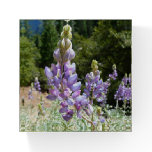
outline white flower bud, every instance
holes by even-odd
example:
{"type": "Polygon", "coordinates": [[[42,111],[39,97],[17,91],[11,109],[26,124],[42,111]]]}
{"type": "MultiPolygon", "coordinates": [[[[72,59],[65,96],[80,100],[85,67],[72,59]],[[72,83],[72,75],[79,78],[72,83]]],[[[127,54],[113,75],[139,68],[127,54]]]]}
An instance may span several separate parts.
{"type": "Polygon", "coordinates": [[[65,48],[66,50],[70,48],[72,48],[72,44],[70,40],[69,39],[65,39],[65,48]]]}
{"type": "Polygon", "coordinates": [[[64,38],[61,42],[61,48],[65,48],[65,41],[64,38]]]}

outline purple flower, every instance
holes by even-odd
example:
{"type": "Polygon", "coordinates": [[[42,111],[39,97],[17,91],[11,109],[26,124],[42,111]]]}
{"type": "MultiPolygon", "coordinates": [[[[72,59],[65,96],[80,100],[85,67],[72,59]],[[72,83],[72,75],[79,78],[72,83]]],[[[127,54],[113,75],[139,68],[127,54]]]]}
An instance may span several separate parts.
{"type": "Polygon", "coordinates": [[[72,91],[68,88],[67,87],[64,91],[64,95],[65,97],[69,97],[72,91]]]}
{"type": "Polygon", "coordinates": [[[75,82],[76,84],[77,78],[77,74],[72,74],[74,75],[69,76],[68,81],[68,85],[70,86],[74,84],[75,82]]]}
{"type": "Polygon", "coordinates": [[[124,77],[122,80],[122,82],[125,84],[123,85],[127,85],[128,81],[128,78],[126,73],[124,77]]]}
{"type": "Polygon", "coordinates": [[[34,88],[38,91],[41,91],[40,83],[39,82],[37,77],[36,76],[34,84],[34,88]]]}
{"type": "Polygon", "coordinates": [[[71,90],[74,92],[80,90],[81,86],[81,82],[78,82],[76,83],[71,86],[71,90]]]}
{"type": "Polygon", "coordinates": [[[46,98],[50,100],[56,100],[57,98],[57,96],[52,95],[48,95],[46,98]]]}
{"type": "Polygon", "coordinates": [[[65,101],[60,104],[61,106],[61,110],[60,108],[59,112],[62,113],[68,112],[68,105],[66,101],[65,101]]]}
{"type": "Polygon", "coordinates": [[[101,80],[100,77],[100,72],[97,70],[93,72],[90,72],[90,73],[86,75],[86,82],[85,84],[86,88],[84,90],[84,94],[88,97],[90,98],[90,103],[92,103],[92,98],[97,100],[97,102],[99,102],[103,104],[105,103],[107,99],[106,97],[108,90],[109,85],[110,87],[110,82],[103,82],[102,78],[101,80]]]}
{"type": "Polygon", "coordinates": [[[45,74],[49,80],[51,77],[53,77],[53,73],[51,71],[48,67],[45,67],[45,74]]]}
{"type": "Polygon", "coordinates": [[[119,100],[123,100],[121,101],[127,100],[128,101],[132,99],[131,96],[132,98],[131,89],[131,78],[129,77],[128,79],[127,74],[125,74],[125,76],[122,80],[121,85],[120,83],[119,87],[114,96],[114,99],[119,100]],[[129,81],[129,85],[128,83],[129,81]]]}
{"type": "Polygon", "coordinates": [[[66,61],[71,60],[75,57],[75,51],[74,53],[73,49],[69,48],[71,49],[68,49],[65,53],[64,57],[62,58],[64,58],[64,62],[68,62],[66,61]]]}
{"type": "Polygon", "coordinates": [[[55,86],[58,86],[60,84],[61,80],[61,79],[56,76],[54,78],[54,82],[55,86]]]}
{"type": "Polygon", "coordinates": [[[129,87],[130,88],[125,88],[124,96],[125,100],[131,100],[132,95],[131,94],[131,88],[129,87]]]}
{"type": "Polygon", "coordinates": [[[116,78],[118,75],[116,70],[114,70],[112,74],[109,74],[109,78],[112,78],[110,79],[116,80],[116,78]]]}
{"type": "Polygon", "coordinates": [[[59,93],[59,90],[55,87],[54,89],[50,89],[49,91],[51,95],[58,97],[59,93]]]}
{"type": "Polygon", "coordinates": [[[95,125],[97,125],[97,121],[93,121],[93,125],[97,126],[95,125]]]}
{"type": "Polygon", "coordinates": [[[73,110],[69,110],[65,113],[67,114],[62,115],[62,116],[64,120],[69,121],[73,116],[73,110]]]}
{"type": "Polygon", "coordinates": [[[105,122],[105,119],[104,118],[100,118],[100,122],[103,123],[105,122]]]}
{"type": "Polygon", "coordinates": [[[68,105],[72,106],[74,103],[73,104],[73,99],[72,98],[68,98],[67,101],[68,105]]]}
{"type": "Polygon", "coordinates": [[[64,71],[72,71],[72,73],[74,73],[76,69],[76,67],[75,63],[70,64],[70,61],[69,61],[65,63],[64,66],[64,71]]]}
{"type": "Polygon", "coordinates": [[[79,96],[81,91],[82,90],[78,90],[76,91],[72,94],[72,98],[75,98],[79,96]]]}
{"type": "Polygon", "coordinates": [[[51,64],[51,71],[53,74],[54,77],[57,73],[57,69],[58,69],[56,65],[55,64],[51,64]]]}
{"type": "Polygon", "coordinates": [[[32,90],[31,88],[28,93],[28,99],[33,99],[32,90]]]}
{"type": "Polygon", "coordinates": [[[59,63],[61,61],[61,57],[60,50],[59,48],[55,50],[53,56],[59,63]]]}

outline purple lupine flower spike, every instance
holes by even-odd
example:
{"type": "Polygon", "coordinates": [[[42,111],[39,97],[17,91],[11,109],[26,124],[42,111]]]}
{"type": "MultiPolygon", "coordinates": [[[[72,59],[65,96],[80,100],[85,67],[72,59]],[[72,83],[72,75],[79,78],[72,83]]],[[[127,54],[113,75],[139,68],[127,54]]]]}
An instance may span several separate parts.
{"type": "Polygon", "coordinates": [[[45,67],[45,76],[46,74],[48,80],[48,84],[50,87],[49,92],[49,96],[48,94],[47,99],[52,100],[56,100],[57,98],[60,102],[61,100],[61,108],[59,112],[62,113],[62,116],[64,120],[68,121],[72,118],[73,114],[73,110],[68,109],[76,103],[75,99],[80,96],[81,89],[80,91],[81,86],[81,82],[77,82],[78,77],[76,73],[76,67],[75,63],[72,63],[71,65],[71,60],[75,57],[75,53],[73,49],[72,48],[72,44],[70,40],[71,40],[72,36],[71,31],[71,27],[68,25],[67,25],[63,27],[63,31],[61,35],[61,39],[58,44],[58,48],[55,50],[53,55],[57,62],[57,65],[53,64],[51,64],[51,69],[50,69],[47,67],[45,67]]]}
{"type": "Polygon", "coordinates": [[[32,90],[31,88],[28,93],[28,99],[31,99],[29,100],[33,99],[32,90]]]}
{"type": "Polygon", "coordinates": [[[119,87],[114,96],[114,99],[120,101],[120,100],[124,101],[125,100],[129,101],[133,99],[130,98],[132,97],[131,90],[131,76],[130,74],[128,78],[126,73],[124,77],[122,80],[121,85],[120,83],[119,87]]]}
{"type": "Polygon", "coordinates": [[[35,89],[40,92],[41,91],[40,82],[38,81],[38,77],[35,78],[34,87],[35,89]]]}

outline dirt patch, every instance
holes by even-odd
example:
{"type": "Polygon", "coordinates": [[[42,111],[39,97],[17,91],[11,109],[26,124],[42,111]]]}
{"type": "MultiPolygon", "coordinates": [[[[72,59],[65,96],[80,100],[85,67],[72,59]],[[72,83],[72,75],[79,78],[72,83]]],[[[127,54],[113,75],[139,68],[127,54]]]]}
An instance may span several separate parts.
{"type": "Polygon", "coordinates": [[[51,101],[47,99],[46,100],[46,96],[49,94],[45,93],[41,93],[41,94],[38,92],[34,90],[32,92],[33,99],[29,99],[28,97],[28,93],[30,89],[30,87],[20,87],[20,106],[22,106],[22,101],[24,98],[24,106],[33,105],[31,106],[36,107],[40,102],[40,97],[41,95],[44,102],[44,107],[49,108],[51,105],[51,101]]]}

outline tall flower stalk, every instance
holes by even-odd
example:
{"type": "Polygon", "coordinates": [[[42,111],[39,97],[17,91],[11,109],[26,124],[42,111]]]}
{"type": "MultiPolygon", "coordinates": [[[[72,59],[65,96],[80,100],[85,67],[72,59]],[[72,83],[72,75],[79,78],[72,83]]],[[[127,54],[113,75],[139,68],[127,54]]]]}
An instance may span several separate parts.
{"type": "Polygon", "coordinates": [[[119,87],[114,96],[114,100],[115,99],[117,103],[116,106],[117,104],[116,108],[118,107],[118,103],[119,101],[123,101],[124,103],[124,110],[126,107],[126,103],[130,103],[129,102],[131,103],[132,98],[131,87],[131,75],[130,73],[128,78],[126,73],[122,80],[121,85],[120,83],[119,87]]]}
{"type": "Polygon", "coordinates": [[[72,63],[71,65],[71,60],[75,57],[75,53],[73,49],[72,48],[72,41],[71,43],[72,35],[72,30],[71,28],[68,24],[63,27],[63,30],[61,34],[61,38],[58,43],[58,48],[55,50],[53,55],[57,63],[56,65],[54,64],[51,65],[51,68],[45,67],[45,73],[48,79],[48,85],[50,86],[49,91],[49,95],[46,97],[51,100],[55,100],[57,99],[61,101],[60,105],[61,105],[59,112],[62,113],[62,116],[64,120],[68,121],[72,118],[76,104],[76,99],[81,96],[80,95],[81,89],[80,91],[81,86],[81,82],[77,82],[77,79],[78,77],[76,73],[76,67],[75,63],[72,63]]]}
{"type": "MultiPolygon", "coordinates": [[[[93,102],[95,100],[100,103],[101,107],[102,105],[103,107],[106,102],[107,98],[108,87],[110,86],[111,80],[111,79],[115,80],[117,76],[116,66],[114,64],[113,69],[113,73],[109,75],[109,77],[106,82],[102,82],[104,81],[100,78],[100,72],[98,69],[98,64],[96,60],[93,60],[91,66],[93,71],[86,75],[86,82],[85,84],[86,88],[84,89],[84,93],[81,93],[81,82],[77,81],[78,77],[76,71],[76,65],[75,63],[71,63],[71,60],[75,58],[75,53],[73,49],[72,48],[72,41],[71,43],[72,35],[72,31],[71,27],[68,24],[63,27],[63,30],[61,34],[61,38],[58,43],[58,48],[55,50],[53,55],[55,60],[57,61],[57,64],[51,64],[51,67],[45,67],[45,74],[48,80],[49,90],[49,94],[46,99],[53,100],[59,100],[60,102],[60,108],[59,112],[61,113],[64,120],[66,121],[70,121],[75,112],[78,118],[86,120],[86,121],[92,125],[91,130],[94,131],[97,123],[94,119],[94,115],[93,102]]],[[[96,112],[96,114],[102,124],[104,121],[104,117],[103,119],[101,108],[96,112]]]]}

